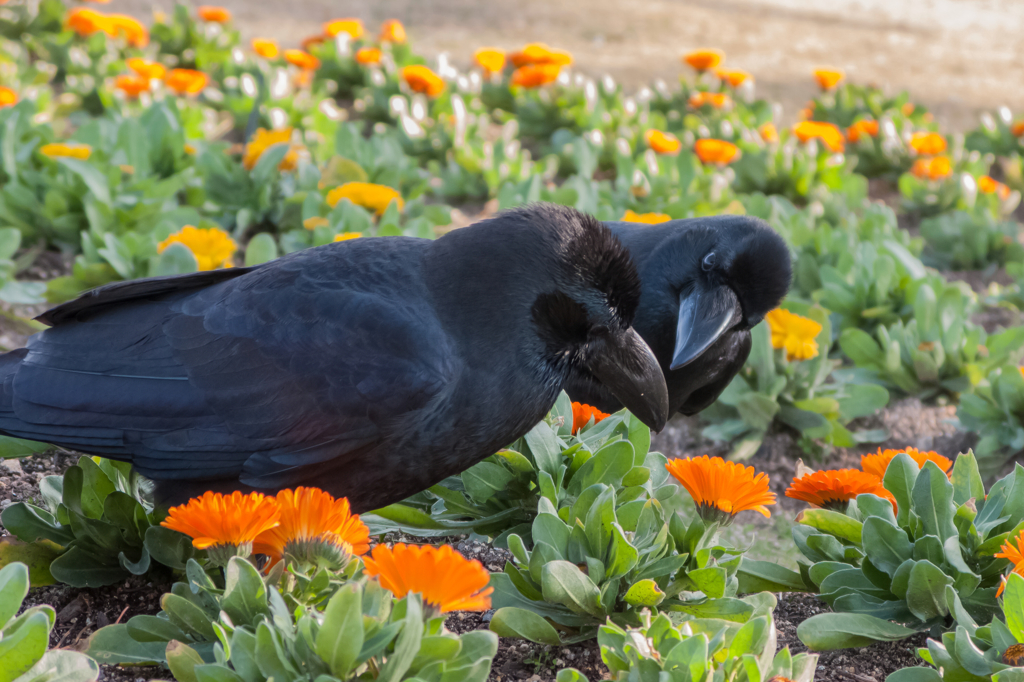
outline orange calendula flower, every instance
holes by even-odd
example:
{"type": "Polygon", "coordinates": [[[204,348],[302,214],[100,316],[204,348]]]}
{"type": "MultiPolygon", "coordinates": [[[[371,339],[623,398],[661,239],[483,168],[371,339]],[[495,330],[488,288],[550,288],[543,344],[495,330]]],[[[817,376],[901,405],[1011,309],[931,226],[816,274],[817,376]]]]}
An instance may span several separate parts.
{"type": "Polygon", "coordinates": [[[832,152],[842,152],[845,148],[845,138],[839,128],[831,123],[807,120],[794,125],[793,132],[801,142],[807,142],[812,139],[818,139],[832,152]]]}
{"type": "Polygon", "coordinates": [[[913,459],[920,469],[926,462],[931,461],[938,465],[941,470],[948,475],[953,465],[951,460],[933,451],[927,451],[923,452],[911,447],[903,449],[885,449],[879,448],[877,454],[866,454],[861,456],[861,466],[864,471],[883,479],[886,471],[893,458],[902,453],[906,453],[913,459]]]}
{"type": "Polygon", "coordinates": [[[319,68],[321,64],[320,60],[316,57],[303,50],[295,49],[286,49],[283,54],[286,61],[291,64],[304,70],[315,70],[319,68]]]}
{"type": "Polygon", "coordinates": [[[880,478],[856,469],[837,470],[817,471],[794,479],[791,485],[786,491],[785,496],[807,502],[814,506],[844,512],[849,500],[854,499],[861,494],[872,494],[890,501],[895,506],[895,501],[891,494],[883,487],[880,478]]]}
{"type": "Polygon", "coordinates": [[[382,25],[379,37],[379,42],[387,42],[397,44],[406,42],[407,38],[406,31],[403,24],[398,19],[391,19],[384,22],[382,25]]]}
{"type": "Polygon", "coordinates": [[[844,79],[845,73],[841,70],[827,67],[814,70],[814,76],[819,86],[823,90],[829,90],[835,87],[838,83],[844,79]]]}
{"type": "Polygon", "coordinates": [[[778,308],[769,312],[765,317],[771,332],[771,342],[774,349],[785,349],[788,361],[812,359],[817,356],[819,351],[816,337],[822,332],[822,325],[814,320],[793,313],[783,308],[778,308]]]}
{"type": "Polygon", "coordinates": [[[253,552],[268,555],[274,564],[287,556],[304,563],[329,565],[334,568],[342,568],[351,556],[361,556],[369,550],[369,531],[358,515],[353,515],[347,498],[338,499],[317,488],[299,487],[294,490],[286,489],[277,493],[276,500],[280,509],[280,524],[259,534],[253,544],[253,552]]]}
{"type": "Polygon", "coordinates": [[[553,49],[543,43],[532,43],[525,46],[520,50],[509,55],[510,62],[517,68],[529,65],[543,65],[566,66],[571,65],[573,61],[571,54],[562,50],[553,49]]]}
{"type": "Polygon", "coordinates": [[[862,139],[868,137],[872,138],[877,137],[879,130],[879,125],[878,121],[869,119],[864,119],[855,122],[854,124],[847,128],[846,135],[847,139],[852,143],[856,143],[862,139]]]}
{"type": "Polygon", "coordinates": [[[497,73],[504,69],[506,61],[506,56],[503,50],[496,48],[480,48],[474,54],[474,59],[477,65],[489,74],[497,73]]]}
{"type": "Polygon", "coordinates": [[[99,32],[109,33],[109,23],[105,14],[86,8],[77,8],[69,12],[65,20],[65,25],[83,37],[87,37],[99,32]]]}
{"type": "Polygon", "coordinates": [[[1011,134],[1016,137],[1024,136],[1024,120],[1021,120],[1014,123],[1011,127],[1011,134]]]}
{"type": "Polygon", "coordinates": [[[649,224],[657,224],[671,220],[670,216],[666,214],[653,212],[649,213],[639,214],[629,209],[627,209],[621,219],[622,221],[629,222],[649,224]]]}
{"type": "Polygon", "coordinates": [[[776,504],[776,495],[769,490],[769,477],[764,472],[756,473],[753,467],[745,467],[741,464],[705,455],[697,458],[673,459],[667,462],[666,469],[689,493],[697,506],[698,513],[706,521],[716,521],[727,524],[740,512],[748,510],[756,511],[766,517],[771,517],[767,506],[776,504]]]}
{"type": "Polygon", "coordinates": [[[362,237],[362,232],[345,232],[337,235],[333,238],[332,242],[340,242],[347,241],[355,239],[362,237]]]}
{"type": "Polygon", "coordinates": [[[361,20],[353,18],[344,18],[330,21],[323,25],[324,33],[329,37],[333,38],[342,33],[348,34],[352,40],[360,38],[364,33],[364,26],[361,20]]]}
{"type": "Polygon", "coordinates": [[[167,70],[163,64],[154,61],[150,61],[140,58],[131,58],[127,60],[127,66],[139,76],[146,79],[155,79],[159,80],[165,77],[167,70]]]}
{"type": "MultiPolygon", "coordinates": [[[[1022,531],[1014,538],[1009,539],[1006,543],[1001,546],[1001,552],[994,554],[995,558],[1004,558],[1010,561],[1013,565],[1012,572],[1024,576],[1024,540],[1024,531],[1022,531]]],[[[1001,595],[1005,587],[1005,577],[997,591],[997,598],[1001,595]]]]}
{"type": "Polygon", "coordinates": [[[278,44],[273,40],[265,38],[254,38],[251,43],[253,51],[258,55],[266,59],[275,59],[279,56],[280,52],[278,44]]]}
{"type": "Polygon", "coordinates": [[[777,130],[774,124],[770,122],[766,122],[758,128],[758,132],[762,138],[767,143],[772,143],[777,142],[779,138],[777,130]]]}
{"type": "Polygon", "coordinates": [[[672,134],[655,129],[650,129],[644,132],[644,140],[652,150],[659,154],[664,154],[673,155],[678,154],[681,148],[681,143],[678,138],[672,134]]]}
{"type": "Polygon", "coordinates": [[[168,88],[181,95],[194,95],[199,93],[209,85],[209,77],[203,72],[190,69],[177,68],[169,71],[164,78],[164,83],[168,88]]]}
{"type": "Polygon", "coordinates": [[[0,108],[16,105],[19,100],[18,92],[8,87],[0,86],[0,108]]]}
{"type": "Polygon", "coordinates": [[[145,47],[149,42],[149,34],[148,29],[137,20],[130,16],[122,14],[112,14],[107,17],[109,29],[107,32],[111,37],[124,36],[129,45],[136,47],[145,47]]]}
{"type": "Polygon", "coordinates": [[[487,586],[491,576],[479,561],[466,559],[448,545],[437,547],[426,545],[420,546],[398,543],[391,548],[381,543],[374,547],[371,555],[364,558],[365,572],[368,576],[377,578],[383,588],[390,590],[397,598],[402,598],[411,592],[420,594],[424,602],[437,612],[444,613],[455,611],[483,611],[490,608],[492,588],[487,586]]]}
{"type": "Polygon", "coordinates": [[[403,68],[401,72],[402,78],[413,91],[425,94],[431,97],[436,97],[442,93],[445,89],[446,85],[444,80],[427,66],[421,65],[411,65],[403,68]]]}
{"type": "Polygon", "coordinates": [[[359,64],[368,65],[372,65],[380,63],[382,56],[382,52],[379,48],[371,47],[362,47],[355,53],[355,59],[359,64]]]}
{"type": "MultiPolygon", "coordinates": [[[[242,162],[245,169],[252,170],[256,165],[260,158],[267,149],[274,145],[287,143],[291,141],[293,130],[291,127],[282,129],[270,131],[262,128],[257,129],[252,138],[245,148],[242,162]]],[[[284,171],[294,170],[297,165],[299,151],[303,148],[299,145],[291,145],[287,153],[278,166],[279,170],[284,171]]]]}
{"type": "Polygon", "coordinates": [[[575,434],[582,428],[592,421],[596,424],[611,415],[602,412],[593,406],[573,401],[571,405],[573,416],[572,434],[575,434]]]}
{"type": "Polygon", "coordinates": [[[947,150],[947,145],[946,139],[938,133],[932,132],[915,132],[911,137],[910,146],[917,154],[929,156],[940,154],[947,150]]]}
{"type": "Polygon", "coordinates": [[[41,146],[39,150],[41,154],[51,158],[58,158],[62,157],[73,158],[81,160],[88,160],[91,155],[91,148],[89,145],[73,143],[52,143],[41,146]]]}
{"type": "Polygon", "coordinates": [[[196,259],[200,271],[213,270],[222,267],[231,267],[230,260],[237,249],[237,245],[224,230],[217,228],[197,228],[188,224],[179,231],[171,235],[158,244],[158,254],[173,244],[179,243],[188,248],[196,259]]]}
{"type": "Polygon", "coordinates": [[[997,194],[1000,200],[1005,201],[1011,195],[1011,189],[1006,185],[993,179],[989,176],[985,175],[978,178],[977,184],[979,192],[986,194],[997,194]]]}
{"type": "Polygon", "coordinates": [[[204,5],[197,8],[197,14],[202,20],[207,22],[224,24],[230,22],[232,18],[231,14],[226,8],[218,6],[208,6],[204,5]]]}
{"type": "Polygon", "coordinates": [[[750,73],[742,70],[737,70],[717,69],[715,73],[721,79],[734,88],[739,87],[748,80],[752,82],[754,79],[750,73]]]}
{"type": "Polygon", "coordinates": [[[711,139],[700,139],[695,142],[694,151],[702,163],[707,164],[726,165],[738,158],[739,152],[739,148],[734,144],[725,140],[711,139]]]}
{"type": "Polygon", "coordinates": [[[355,204],[374,211],[378,215],[383,214],[392,201],[397,202],[399,210],[404,206],[404,202],[399,192],[389,186],[363,182],[350,182],[331,190],[327,195],[326,201],[333,208],[343,199],[347,199],[355,204]]]}
{"type": "Polygon", "coordinates": [[[253,541],[262,533],[274,527],[279,523],[280,509],[276,499],[255,492],[245,495],[237,491],[229,495],[212,492],[207,492],[183,505],[172,507],[161,526],[183,533],[193,538],[193,546],[199,549],[211,549],[211,556],[220,556],[222,565],[227,563],[226,558],[236,554],[247,556],[251,551],[253,541]]]}
{"type": "Polygon", "coordinates": [[[115,81],[115,87],[123,92],[129,97],[136,98],[142,93],[150,91],[150,80],[135,74],[124,74],[117,77],[115,81]]]}
{"type": "Polygon", "coordinates": [[[704,106],[708,106],[718,109],[723,109],[731,107],[732,101],[727,93],[720,93],[704,91],[696,91],[690,94],[688,101],[689,106],[693,108],[700,108],[704,106]]]}
{"type": "Polygon", "coordinates": [[[930,159],[917,159],[912,166],[910,172],[918,178],[936,181],[944,179],[952,174],[952,167],[950,159],[946,156],[938,156],[930,159]]]}
{"type": "Polygon", "coordinates": [[[551,83],[557,80],[561,71],[561,67],[553,64],[529,64],[518,68],[512,73],[511,84],[517,86],[527,88],[537,88],[551,83]]]}
{"type": "Polygon", "coordinates": [[[725,57],[725,53],[721,50],[717,49],[700,49],[688,53],[683,56],[682,60],[696,70],[702,72],[717,67],[725,57]]]}

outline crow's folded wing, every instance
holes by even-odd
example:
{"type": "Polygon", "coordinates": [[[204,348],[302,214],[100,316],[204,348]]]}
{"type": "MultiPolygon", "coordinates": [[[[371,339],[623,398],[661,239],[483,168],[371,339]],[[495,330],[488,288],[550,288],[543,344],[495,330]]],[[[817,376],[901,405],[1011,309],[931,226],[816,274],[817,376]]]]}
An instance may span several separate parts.
{"type": "Polygon", "coordinates": [[[244,483],[260,487],[287,485],[327,462],[356,456],[377,445],[388,432],[437,396],[460,371],[449,340],[424,297],[422,281],[405,269],[377,266],[370,260],[325,263],[306,257],[289,259],[204,288],[122,301],[82,321],[70,319],[32,339],[28,353],[5,390],[11,409],[0,414],[0,428],[11,432],[9,412],[23,425],[18,434],[133,460],[140,472],[164,479],[241,477],[244,483]]]}

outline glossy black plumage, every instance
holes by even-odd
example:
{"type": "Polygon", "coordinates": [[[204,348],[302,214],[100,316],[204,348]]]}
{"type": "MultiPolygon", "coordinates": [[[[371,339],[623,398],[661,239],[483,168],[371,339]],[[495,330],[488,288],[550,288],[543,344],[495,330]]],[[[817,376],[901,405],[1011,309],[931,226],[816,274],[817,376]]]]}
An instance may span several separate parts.
{"type": "Polygon", "coordinates": [[[158,498],[176,503],[207,490],[272,490],[304,484],[348,497],[357,512],[396,502],[474,464],[525,433],[550,409],[568,374],[580,365],[600,373],[659,428],[667,416],[664,385],[653,356],[630,327],[640,288],[633,263],[616,239],[596,220],[571,210],[541,204],[505,214],[433,241],[408,238],[359,239],[302,251],[260,266],[124,283],[101,288],[39,317],[53,327],[29,339],[28,347],[0,356],[0,431],[130,462],[157,485],[158,498]],[[609,356],[618,360],[613,370],[601,369],[609,356]]]}
{"type": "MultiPolygon", "coordinates": [[[[654,225],[622,222],[605,223],[626,247],[637,265],[643,290],[633,325],[654,352],[664,372],[668,388],[670,413],[695,414],[713,403],[743,365],[751,349],[750,329],[769,311],[777,307],[789,288],[792,275],[790,253],[783,239],[763,220],[745,216],[721,216],[670,221],[654,225]],[[716,288],[729,294],[722,300],[736,302],[733,312],[721,311],[725,330],[697,357],[678,369],[671,369],[679,341],[677,337],[681,306],[697,292],[716,288]]],[[[573,376],[567,389],[574,400],[591,404],[607,412],[622,408],[618,401],[584,371],[573,376]]]]}

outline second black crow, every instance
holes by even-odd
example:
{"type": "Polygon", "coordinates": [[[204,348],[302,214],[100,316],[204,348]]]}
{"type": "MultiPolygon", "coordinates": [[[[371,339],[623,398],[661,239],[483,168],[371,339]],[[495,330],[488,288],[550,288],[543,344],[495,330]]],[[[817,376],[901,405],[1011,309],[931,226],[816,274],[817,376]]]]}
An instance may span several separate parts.
{"type": "MultiPolygon", "coordinates": [[[[653,225],[623,222],[605,223],[628,249],[640,273],[643,290],[633,326],[653,350],[664,373],[668,389],[670,413],[696,414],[713,403],[742,367],[751,350],[750,330],[780,303],[789,289],[792,275],[790,253],[785,241],[764,221],[754,217],[730,215],[668,221],[653,225]]],[[[623,406],[600,380],[583,371],[574,373],[567,390],[572,398],[610,412],[623,406]]]]}
{"type": "Polygon", "coordinates": [[[103,287],[39,316],[53,327],[30,338],[27,347],[0,356],[0,431],[126,462],[155,482],[158,500],[175,504],[206,491],[254,490],[268,492],[302,484],[348,498],[357,513],[394,503],[467,468],[526,433],[548,412],[572,371],[587,371],[651,428],[660,429],[668,417],[666,386],[654,354],[630,326],[641,297],[636,266],[610,230],[591,217],[561,206],[537,205],[505,213],[433,241],[410,238],[364,238],[301,251],[259,266],[127,282],[103,287]]]}

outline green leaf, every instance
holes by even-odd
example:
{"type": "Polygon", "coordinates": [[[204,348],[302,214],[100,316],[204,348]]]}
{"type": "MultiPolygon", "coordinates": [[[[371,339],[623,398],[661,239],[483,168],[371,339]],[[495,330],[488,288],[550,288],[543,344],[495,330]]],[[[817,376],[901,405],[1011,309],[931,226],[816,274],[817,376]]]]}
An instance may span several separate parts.
{"type": "Polygon", "coordinates": [[[538,471],[545,471],[555,479],[562,460],[561,454],[562,450],[561,442],[549,425],[545,422],[541,421],[532,429],[528,432],[524,438],[537,465],[538,471]]]}
{"type": "Polygon", "coordinates": [[[720,598],[724,596],[726,584],[728,576],[726,569],[716,566],[692,570],[687,573],[687,577],[694,582],[698,589],[711,598],[720,598]]]}
{"type": "Polygon", "coordinates": [[[462,473],[462,479],[471,498],[478,504],[485,504],[499,493],[503,493],[515,475],[503,466],[489,462],[480,462],[462,473]]]}
{"type": "Polygon", "coordinates": [[[662,602],[666,595],[654,580],[650,579],[645,579],[636,582],[630,586],[623,598],[625,602],[633,606],[646,607],[652,607],[656,606],[662,602]]]}
{"type": "Polygon", "coordinates": [[[77,588],[94,587],[100,587],[112,584],[126,578],[128,574],[120,565],[115,555],[105,556],[95,554],[76,544],[76,545],[53,561],[50,566],[50,572],[56,580],[77,588]]]}
{"type": "Polygon", "coordinates": [[[19,681],[48,682],[95,682],[100,674],[98,663],[84,654],[73,651],[63,650],[50,650],[33,667],[22,676],[19,681]]]}
{"type": "Polygon", "coordinates": [[[859,521],[839,512],[825,509],[805,509],[799,515],[796,521],[855,544],[861,544],[862,525],[859,521]]]}
{"type": "Polygon", "coordinates": [[[150,271],[150,276],[164,276],[194,273],[198,271],[198,262],[192,251],[186,246],[178,241],[169,245],[157,258],[150,271]]]}
{"type": "Polygon", "coordinates": [[[915,483],[919,472],[919,468],[912,458],[905,453],[900,453],[890,462],[883,478],[883,485],[895,498],[898,506],[897,513],[898,525],[903,526],[907,525],[912,504],[915,483]]]}
{"type": "Polygon", "coordinates": [[[173,640],[167,644],[165,656],[168,667],[175,679],[179,682],[198,682],[194,672],[195,666],[203,664],[203,658],[192,648],[181,641],[173,640]]]}
{"type": "Polygon", "coordinates": [[[104,627],[94,633],[89,639],[86,653],[101,664],[112,665],[122,664],[131,665],[153,665],[164,661],[167,644],[166,640],[159,640],[143,642],[135,639],[130,635],[126,624],[118,624],[104,627]]]}
{"type": "Polygon", "coordinates": [[[39,539],[46,539],[62,546],[70,544],[75,538],[74,534],[70,528],[60,525],[52,514],[38,507],[23,502],[19,502],[12,505],[0,513],[0,520],[7,531],[25,542],[33,542],[39,539]]]}
{"type": "Polygon", "coordinates": [[[545,600],[557,604],[562,604],[575,613],[588,613],[595,616],[601,616],[601,610],[598,604],[600,594],[596,585],[574,564],[564,561],[551,561],[543,567],[541,579],[542,591],[545,600]]]}
{"type": "Polygon", "coordinates": [[[83,160],[67,157],[60,157],[55,160],[81,179],[86,186],[93,194],[97,200],[106,205],[110,205],[111,199],[107,177],[96,167],[83,160]]]}
{"type": "Polygon", "coordinates": [[[863,524],[863,547],[872,564],[892,577],[903,562],[912,558],[913,546],[906,532],[878,516],[869,516],[863,524]]]}
{"type": "Polygon", "coordinates": [[[929,561],[918,561],[910,571],[907,595],[906,599],[908,607],[913,614],[923,621],[948,614],[948,607],[945,595],[946,585],[953,584],[953,579],[947,575],[937,566],[929,561]]]}
{"type": "Polygon", "coordinates": [[[347,677],[354,666],[364,641],[362,606],[362,590],[358,584],[352,583],[341,587],[329,601],[324,612],[324,619],[316,638],[316,652],[327,664],[332,674],[343,679],[347,677]]]}
{"type": "Polygon", "coordinates": [[[937,536],[943,541],[950,537],[958,536],[953,521],[956,509],[953,503],[953,487],[946,475],[935,463],[928,461],[921,469],[913,488],[913,498],[914,510],[921,519],[925,530],[925,534],[937,536]]]}
{"type": "Polygon", "coordinates": [[[574,668],[563,668],[556,673],[555,682],[589,682],[587,677],[581,672],[574,668]]]}
{"type": "Polygon", "coordinates": [[[127,635],[137,642],[160,642],[165,644],[172,640],[186,641],[187,634],[168,620],[156,616],[143,614],[132,617],[127,624],[127,635]]]}
{"type": "Polygon", "coordinates": [[[751,594],[764,591],[773,592],[804,592],[810,590],[799,573],[772,562],[752,560],[744,555],[736,575],[739,582],[738,594],[751,594]]]}
{"type": "Polygon", "coordinates": [[[526,639],[533,642],[555,646],[561,645],[561,640],[557,632],[546,619],[535,613],[524,609],[513,607],[505,607],[497,610],[493,615],[489,629],[502,637],[526,639]]]}
{"type": "Polygon", "coordinates": [[[812,651],[827,651],[846,648],[863,647],[877,642],[898,641],[915,634],[916,631],[870,615],[846,613],[827,613],[816,615],[802,622],[797,629],[798,638],[812,651]]]}
{"type": "Polygon", "coordinates": [[[25,597],[28,593],[30,583],[28,567],[21,563],[14,563],[0,568],[0,630],[4,627],[18,612],[25,597]]]}
{"type": "Polygon", "coordinates": [[[958,506],[965,504],[969,499],[984,500],[985,493],[984,484],[981,477],[976,457],[973,452],[969,451],[958,456],[955,461],[950,479],[953,486],[953,500],[958,506]]]}
{"type": "Polygon", "coordinates": [[[738,657],[748,654],[760,655],[769,635],[769,619],[763,616],[749,620],[738,630],[729,646],[729,656],[738,657]]]}
{"type": "Polygon", "coordinates": [[[16,630],[12,632],[8,628],[0,642],[0,682],[11,682],[33,667],[46,652],[51,624],[49,617],[42,610],[31,613],[26,613],[16,630]]]}
{"type": "Polygon", "coordinates": [[[920,666],[899,669],[886,677],[885,682],[943,682],[943,678],[941,674],[933,668],[920,666]]]}
{"type": "Polygon", "coordinates": [[[270,614],[266,588],[258,570],[248,561],[239,557],[232,557],[225,571],[225,584],[221,607],[228,615],[235,626],[247,625],[255,626],[257,618],[270,614]]]}
{"type": "Polygon", "coordinates": [[[184,598],[172,593],[165,593],[161,599],[161,607],[168,615],[173,623],[187,632],[195,633],[210,641],[216,641],[216,636],[210,618],[200,607],[184,598]]]}
{"type": "Polygon", "coordinates": [[[1017,642],[1024,642],[1024,578],[1014,572],[1008,576],[1003,596],[1003,612],[1007,626],[1017,642]]]}
{"type": "Polygon", "coordinates": [[[401,634],[398,637],[393,654],[388,659],[377,678],[377,682],[399,682],[409,669],[419,650],[423,635],[423,613],[419,598],[411,594],[406,600],[406,613],[401,634]]]}
{"type": "Polygon", "coordinates": [[[276,242],[271,234],[267,233],[259,233],[250,240],[246,248],[245,255],[245,266],[249,267],[271,261],[279,256],[279,251],[276,242]]]}
{"type": "Polygon", "coordinates": [[[15,438],[7,436],[0,436],[0,459],[19,458],[49,450],[53,447],[49,444],[30,440],[15,438]]]}
{"type": "Polygon", "coordinates": [[[577,491],[586,489],[593,485],[600,483],[614,487],[622,484],[622,480],[633,467],[634,455],[632,444],[627,441],[619,440],[605,445],[596,452],[580,469],[574,476],[572,482],[573,489],[577,491]]]}

